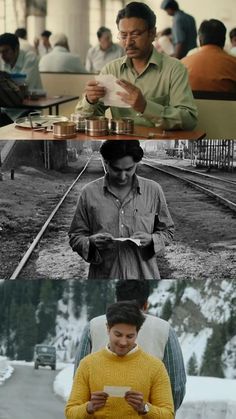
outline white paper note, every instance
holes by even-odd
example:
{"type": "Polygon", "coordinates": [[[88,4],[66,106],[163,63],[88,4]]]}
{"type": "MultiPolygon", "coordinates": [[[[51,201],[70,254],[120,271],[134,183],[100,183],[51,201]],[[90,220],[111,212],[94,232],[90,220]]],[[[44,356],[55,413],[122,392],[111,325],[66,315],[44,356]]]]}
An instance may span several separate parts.
{"type": "Polygon", "coordinates": [[[113,106],[125,108],[130,108],[131,106],[122,101],[120,97],[115,93],[120,92],[127,92],[123,88],[116,83],[117,79],[111,74],[105,75],[100,74],[102,75],[95,76],[96,81],[98,81],[100,85],[104,86],[106,89],[106,93],[104,97],[99,100],[104,101],[104,105],[109,106],[113,106]]]}
{"type": "Polygon", "coordinates": [[[124,386],[104,386],[103,391],[107,393],[109,396],[116,397],[124,397],[126,392],[130,390],[131,388],[132,387],[124,386]]]}
{"type": "Polygon", "coordinates": [[[113,238],[114,241],[119,241],[121,242],[128,241],[128,240],[133,242],[134,243],[138,246],[142,245],[141,244],[141,243],[140,239],[126,238],[113,238]]]}

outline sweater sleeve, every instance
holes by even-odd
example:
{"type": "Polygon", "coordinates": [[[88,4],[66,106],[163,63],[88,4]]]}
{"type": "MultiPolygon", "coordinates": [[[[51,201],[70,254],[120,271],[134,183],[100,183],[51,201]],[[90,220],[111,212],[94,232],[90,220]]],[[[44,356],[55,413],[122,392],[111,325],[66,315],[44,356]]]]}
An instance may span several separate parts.
{"type": "Polygon", "coordinates": [[[65,415],[66,419],[89,419],[93,418],[93,415],[87,413],[86,407],[90,399],[89,382],[89,369],[84,360],[82,360],[76,372],[70,396],[66,405],[65,410],[65,415]]]}
{"type": "Polygon", "coordinates": [[[145,416],[145,418],[150,419],[174,419],[174,407],[171,388],[169,377],[167,372],[163,363],[161,361],[159,369],[155,374],[154,372],[153,380],[150,397],[150,402],[147,400],[150,410],[145,416]]]}

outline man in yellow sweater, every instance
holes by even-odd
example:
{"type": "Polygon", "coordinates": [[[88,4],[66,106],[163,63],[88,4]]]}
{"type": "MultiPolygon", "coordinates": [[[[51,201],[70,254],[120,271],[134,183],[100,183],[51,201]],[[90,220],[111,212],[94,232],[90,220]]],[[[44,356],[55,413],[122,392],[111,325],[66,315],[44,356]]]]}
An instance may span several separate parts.
{"type": "Polygon", "coordinates": [[[162,361],[147,354],[136,344],[136,338],[145,318],[136,302],[130,301],[121,301],[110,305],[106,312],[108,336],[109,343],[104,349],[89,355],[81,361],[75,376],[71,393],[65,409],[66,419],[104,418],[109,419],[132,419],[144,416],[148,419],[174,419],[174,408],[169,377],[162,361]]]}

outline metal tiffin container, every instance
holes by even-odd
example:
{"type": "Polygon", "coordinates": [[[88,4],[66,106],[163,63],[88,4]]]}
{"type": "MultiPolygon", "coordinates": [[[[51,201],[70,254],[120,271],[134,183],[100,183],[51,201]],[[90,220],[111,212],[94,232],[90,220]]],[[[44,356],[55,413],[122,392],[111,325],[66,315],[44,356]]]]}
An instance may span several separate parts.
{"type": "Polygon", "coordinates": [[[52,125],[53,137],[58,138],[72,138],[76,136],[76,126],[75,122],[67,121],[63,121],[59,122],[54,122],[52,125]]]}
{"type": "Polygon", "coordinates": [[[101,116],[96,116],[98,117],[93,116],[85,119],[85,132],[90,136],[95,136],[108,135],[108,118],[101,116]]]}
{"type": "Polygon", "coordinates": [[[85,130],[85,122],[86,118],[90,117],[91,116],[91,112],[90,114],[83,113],[79,113],[79,112],[77,113],[72,113],[70,116],[70,120],[74,122],[75,122],[76,126],[76,130],[80,132],[84,132],[85,130]]]}
{"type": "Polygon", "coordinates": [[[116,134],[132,134],[134,131],[134,123],[133,119],[126,117],[118,119],[111,119],[110,124],[110,129],[111,133],[116,134]]]}

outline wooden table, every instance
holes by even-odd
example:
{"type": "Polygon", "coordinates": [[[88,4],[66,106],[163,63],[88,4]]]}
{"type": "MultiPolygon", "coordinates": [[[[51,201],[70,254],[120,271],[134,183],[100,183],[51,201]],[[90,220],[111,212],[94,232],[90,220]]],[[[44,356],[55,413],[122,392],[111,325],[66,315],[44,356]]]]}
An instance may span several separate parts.
{"type": "MultiPolygon", "coordinates": [[[[131,135],[118,135],[96,136],[97,137],[88,136],[87,134],[78,132],[75,137],[72,138],[75,140],[105,140],[109,139],[116,140],[138,139],[143,140],[141,139],[167,140],[199,140],[205,138],[206,134],[204,131],[184,131],[180,130],[176,131],[166,131],[164,136],[161,130],[157,128],[139,126],[135,126],[135,133],[131,135]]],[[[18,128],[13,123],[4,127],[0,128],[0,140],[58,140],[58,138],[54,138],[52,132],[36,131],[30,129],[18,128]]],[[[61,138],[65,140],[70,138],[61,138]]]]}
{"type": "Polygon", "coordinates": [[[53,113],[53,108],[55,108],[55,110],[54,114],[59,115],[59,106],[62,104],[70,102],[79,99],[79,96],[59,95],[61,96],[46,97],[42,97],[35,99],[24,99],[23,103],[21,105],[17,105],[17,109],[27,109],[38,110],[49,109],[49,114],[52,115],[53,113]]]}

